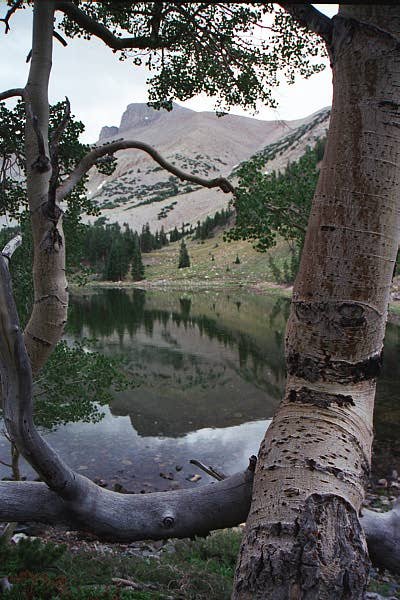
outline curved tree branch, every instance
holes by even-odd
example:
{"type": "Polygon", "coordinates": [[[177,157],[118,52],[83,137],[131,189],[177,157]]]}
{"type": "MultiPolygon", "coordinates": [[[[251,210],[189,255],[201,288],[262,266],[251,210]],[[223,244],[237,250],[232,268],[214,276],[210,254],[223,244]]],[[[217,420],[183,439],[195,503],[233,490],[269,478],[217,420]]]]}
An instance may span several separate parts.
{"type": "Polygon", "coordinates": [[[277,3],[287,12],[302,26],[317,34],[324,39],[327,44],[332,43],[333,24],[331,19],[318,10],[311,4],[283,3],[277,3]]]}
{"type": "Polygon", "coordinates": [[[221,481],[197,488],[145,494],[122,494],[104,489],[86,479],[85,494],[73,501],[65,501],[43,483],[31,482],[0,482],[0,521],[40,521],[52,524],[63,523],[78,529],[90,531],[100,537],[116,541],[134,541],[146,539],[163,539],[207,534],[212,530],[234,526],[245,521],[250,507],[253,474],[249,469],[221,481]]]}
{"type": "Polygon", "coordinates": [[[6,258],[0,254],[0,376],[4,418],[6,426],[12,442],[25,457],[48,485],[63,497],[69,499],[77,494],[77,477],[41,437],[33,424],[32,411],[32,375],[30,362],[25,346],[12,293],[11,279],[6,258]]]}
{"type": "Polygon", "coordinates": [[[103,489],[68,467],[37,432],[32,415],[32,378],[30,362],[26,350],[12,293],[11,280],[6,259],[0,254],[0,379],[3,402],[4,420],[11,440],[46,484],[30,484],[20,487],[17,482],[0,483],[0,521],[19,520],[24,513],[33,519],[42,519],[49,522],[67,521],[80,527],[89,528],[99,536],[122,540],[150,538],[183,537],[196,533],[203,534],[212,529],[231,526],[244,520],[250,505],[253,470],[252,462],[247,470],[217,483],[197,489],[145,495],[120,494],[103,489]]]}
{"type": "Polygon", "coordinates": [[[66,47],[68,44],[64,38],[56,31],[53,32],[53,37],[62,44],[63,47],[66,47]]]}
{"type": "Polygon", "coordinates": [[[155,11],[153,15],[153,26],[149,36],[116,37],[107,27],[93,19],[72,2],[66,1],[57,2],[56,9],[62,12],[81,27],[87,32],[99,38],[108,46],[114,50],[133,49],[159,49],[172,47],[176,41],[175,37],[164,39],[160,38],[158,34],[160,17],[159,10],[159,3],[154,3],[155,7],[155,11]]]}
{"type": "Polygon", "coordinates": [[[0,101],[2,101],[9,98],[19,96],[23,98],[24,100],[25,96],[25,90],[22,88],[13,88],[0,93],[0,101]]]}
{"type": "Polygon", "coordinates": [[[140,141],[128,140],[120,140],[95,148],[82,159],[75,169],[64,181],[57,190],[56,199],[59,203],[65,196],[72,191],[75,186],[88,171],[95,165],[97,160],[103,156],[112,154],[120,150],[131,149],[136,149],[144,151],[148,154],[162,167],[183,181],[189,181],[203,187],[212,188],[219,188],[225,193],[235,193],[235,189],[229,181],[225,178],[221,177],[210,180],[186,173],[163,158],[153,147],[146,143],[140,141]]]}

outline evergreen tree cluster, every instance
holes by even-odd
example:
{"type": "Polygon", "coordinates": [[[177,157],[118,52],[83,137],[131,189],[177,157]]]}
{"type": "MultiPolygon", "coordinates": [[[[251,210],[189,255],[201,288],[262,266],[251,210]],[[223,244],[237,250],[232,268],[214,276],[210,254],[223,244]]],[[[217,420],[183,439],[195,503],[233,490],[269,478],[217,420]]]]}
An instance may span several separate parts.
{"type": "Polygon", "coordinates": [[[204,240],[213,237],[214,231],[217,227],[220,227],[226,225],[233,214],[231,210],[227,209],[226,210],[222,209],[221,211],[217,211],[213,217],[207,216],[203,222],[198,221],[194,234],[193,239],[197,239],[204,240]]]}
{"type": "Polygon", "coordinates": [[[146,253],[153,251],[151,250],[159,249],[166,245],[168,245],[169,241],[167,235],[164,230],[164,227],[162,226],[160,231],[157,230],[154,235],[150,230],[149,222],[142,227],[142,231],[139,237],[140,241],[140,246],[141,252],[146,253]]]}
{"type": "Polygon", "coordinates": [[[194,230],[192,226],[187,227],[183,222],[180,231],[175,225],[175,228],[171,231],[169,235],[169,239],[171,243],[177,241],[181,240],[184,236],[193,234],[194,230]]]}
{"type": "Polygon", "coordinates": [[[138,281],[144,279],[144,270],[141,253],[141,239],[137,232],[132,231],[126,223],[122,230],[119,223],[107,224],[105,218],[100,218],[92,225],[85,226],[83,243],[84,249],[83,255],[87,263],[97,272],[102,273],[103,279],[111,281],[120,281],[125,279],[130,267],[133,280],[138,281]]]}

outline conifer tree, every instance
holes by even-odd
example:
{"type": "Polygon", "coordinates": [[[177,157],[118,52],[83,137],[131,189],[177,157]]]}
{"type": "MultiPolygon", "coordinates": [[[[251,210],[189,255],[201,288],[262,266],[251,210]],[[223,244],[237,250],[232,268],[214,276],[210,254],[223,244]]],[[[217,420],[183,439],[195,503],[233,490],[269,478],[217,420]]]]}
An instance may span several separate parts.
{"type": "Polygon", "coordinates": [[[183,268],[190,267],[190,259],[186,245],[184,241],[184,239],[183,238],[180,246],[179,259],[178,269],[179,268],[183,268]]]}
{"type": "Polygon", "coordinates": [[[160,232],[160,241],[162,246],[167,245],[168,245],[169,241],[164,229],[164,226],[162,226],[160,232]]]}
{"type": "Polygon", "coordinates": [[[145,274],[140,247],[139,240],[134,246],[132,261],[131,268],[131,275],[133,281],[140,281],[144,279],[145,274]]]}
{"type": "Polygon", "coordinates": [[[150,228],[149,223],[145,223],[147,224],[143,226],[142,231],[140,238],[140,243],[141,251],[145,253],[151,252],[152,249],[153,251],[154,245],[154,237],[150,230],[150,228]]]}
{"type": "Polygon", "coordinates": [[[176,226],[175,227],[170,233],[170,242],[174,242],[179,240],[180,238],[180,234],[176,226]]]}
{"type": "Polygon", "coordinates": [[[129,269],[129,260],[125,245],[120,237],[113,239],[104,272],[104,279],[111,281],[120,281],[124,279],[129,269]]]}

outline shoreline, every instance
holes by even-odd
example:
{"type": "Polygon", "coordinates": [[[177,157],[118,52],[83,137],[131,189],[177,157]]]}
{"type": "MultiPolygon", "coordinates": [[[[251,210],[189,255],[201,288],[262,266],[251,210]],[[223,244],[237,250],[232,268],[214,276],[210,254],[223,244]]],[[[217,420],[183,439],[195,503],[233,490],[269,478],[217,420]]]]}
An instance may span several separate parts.
{"type": "MultiPolygon", "coordinates": [[[[182,281],[178,280],[160,279],[158,280],[144,280],[136,282],[130,281],[111,282],[103,281],[91,281],[81,287],[75,283],[69,283],[69,291],[73,294],[78,295],[87,291],[91,292],[96,290],[109,289],[119,289],[123,290],[138,289],[153,291],[180,291],[185,292],[192,291],[221,291],[234,289],[259,295],[265,294],[274,295],[290,298],[294,287],[290,285],[284,285],[266,281],[252,282],[243,281],[241,282],[235,282],[231,281],[225,282],[209,280],[208,281],[195,279],[182,281]]],[[[389,302],[388,317],[388,322],[396,324],[400,324],[400,299],[395,298],[389,302]]]]}
{"type": "Polygon", "coordinates": [[[161,279],[159,280],[144,280],[136,282],[130,281],[109,282],[105,281],[92,281],[82,286],[72,282],[69,285],[69,292],[78,294],[82,291],[88,290],[92,291],[102,289],[136,289],[165,291],[169,290],[186,292],[189,290],[215,290],[222,291],[228,289],[234,289],[251,292],[260,295],[264,293],[274,294],[291,297],[293,287],[284,285],[276,284],[272,282],[249,282],[245,281],[239,282],[232,281],[224,282],[209,280],[187,280],[185,281],[161,279]]]}

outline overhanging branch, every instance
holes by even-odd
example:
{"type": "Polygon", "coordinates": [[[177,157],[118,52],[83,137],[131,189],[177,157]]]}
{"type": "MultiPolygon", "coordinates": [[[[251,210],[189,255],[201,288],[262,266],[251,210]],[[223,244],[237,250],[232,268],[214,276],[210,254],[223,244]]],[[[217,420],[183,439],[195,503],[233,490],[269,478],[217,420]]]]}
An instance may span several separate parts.
{"type": "Polygon", "coordinates": [[[78,7],[77,5],[70,1],[61,1],[56,3],[56,9],[62,12],[87,32],[99,38],[108,46],[114,50],[133,49],[158,49],[171,47],[176,42],[176,38],[160,39],[158,33],[160,15],[159,17],[157,6],[161,3],[154,3],[156,7],[153,17],[153,27],[150,36],[117,37],[104,25],[96,21],[78,7]]]}
{"type": "Polygon", "coordinates": [[[331,19],[318,10],[311,4],[283,3],[280,2],[279,5],[287,12],[302,26],[317,34],[324,39],[327,44],[331,44],[332,40],[333,24],[331,19]]]}
{"type": "Polygon", "coordinates": [[[122,150],[131,149],[142,150],[148,154],[163,168],[183,181],[188,181],[207,188],[219,188],[225,193],[235,193],[235,189],[231,183],[225,178],[221,177],[210,180],[186,173],[162,157],[153,147],[146,143],[132,140],[120,140],[95,148],[82,159],[75,169],[63,183],[59,187],[57,191],[56,198],[58,202],[62,201],[66,195],[70,193],[86,173],[95,165],[97,160],[103,156],[122,150]]]}
{"type": "Polygon", "coordinates": [[[10,8],[7,13],[5,17],[0,19],[0,21],[5,23],[5,34],[7,34],[10,30],[9,21],[12,16],[23,4],[23,0],[17,0],[10,8]]]}

